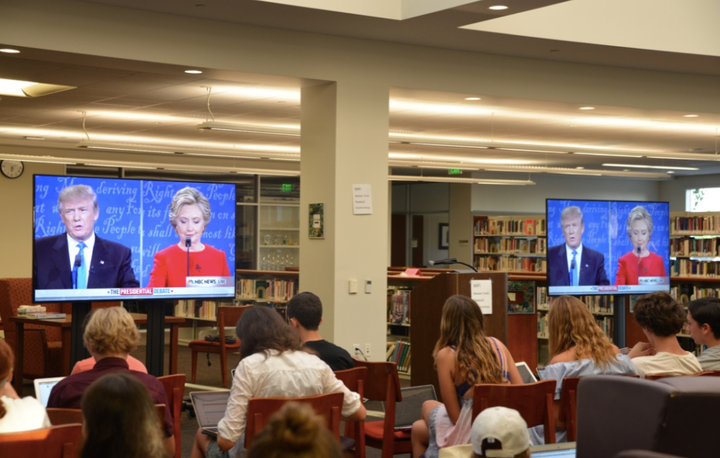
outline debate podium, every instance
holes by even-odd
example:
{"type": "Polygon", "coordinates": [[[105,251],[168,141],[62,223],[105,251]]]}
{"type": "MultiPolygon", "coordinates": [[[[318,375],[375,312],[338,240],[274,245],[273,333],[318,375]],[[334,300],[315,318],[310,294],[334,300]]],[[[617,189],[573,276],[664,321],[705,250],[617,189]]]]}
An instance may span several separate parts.
{"type": "Polygon", "coordinates": [[[507,346],[508,339],[507,308],[508,275],[504,272],[459,273],[451,272],[436,276],[432,279],[413,288],[411,292],[410,309],[411,331],[410,339],[412,352],[411,371],[411,386],[433,384],[436,391],[441,397],[437,374],[432,353],[439,336],[443,305],[449,296],[460,295],[471,297],[471,280],[491,280],[492,314],[483,315],[485,335],[495,337],[507,346]]]}

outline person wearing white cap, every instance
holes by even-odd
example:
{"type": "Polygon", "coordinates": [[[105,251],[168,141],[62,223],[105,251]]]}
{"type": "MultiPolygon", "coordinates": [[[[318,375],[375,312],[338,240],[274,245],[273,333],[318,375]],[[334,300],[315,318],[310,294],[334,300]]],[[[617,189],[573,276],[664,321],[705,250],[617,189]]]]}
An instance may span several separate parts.
{"type": "Polygon", "coordinates": [[[518,411],[503,407],[494,407],[483,410],[474,420],[471,433],[474,457],[495,458],[530,458],[530,441],[527,424],[518,411]]]}
{"type": "Polygon", "coordinates": [[[492,407],[484,410],[477,416],[472,425],[471,434],[471,444],[440,448],[439,458],[530,458],[531,454],[529,449],[531,444],[526,422],[516,410],[503,407],[492,407]]]}

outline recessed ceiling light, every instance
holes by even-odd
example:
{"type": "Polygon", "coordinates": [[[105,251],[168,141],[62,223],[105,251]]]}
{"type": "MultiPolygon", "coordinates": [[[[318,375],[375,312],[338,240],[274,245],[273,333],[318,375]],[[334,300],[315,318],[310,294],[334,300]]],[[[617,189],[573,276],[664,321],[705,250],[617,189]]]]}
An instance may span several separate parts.
{"type": "Polygon", "coordinates": [[[508,9],[508,7],[504,5],[495,5],[488,8],[491,10],[504,10],[508,9]]]}
{"type": "Polygon", "coordinates": [[[479,97],[467,97],[463,100],[470,101],[478,101],[482,99],[479,97]]]}
{"type": "Polygon", "coordinates": [[[586,107],[581,107],[578,109],[583,110],[594,110],[595,108],[596,107],[588,106],[584,106],[586,107]]]}
{"type": "Polygon", "coordinates": [[[199,70],[185,70],[185,73],[190,74],[202,74],[203,72],[199,70]]]}
{"type": "Polygon", "coordinates": [[[15,54],[20,53],[20,51],[15,49],[7,48],[2,48],[1,50],[0,48],[0,52],[5,53],[11,54],[15,54]]]}
{"type": "Polygon", "coordinates": [[[576,169],[581,170],[585,168],[581,166],[577,166],[579,167],[576,167],[576,169]]]}
{"type": "Polygon", "coordinates": [[[683,116],[686,118],[696,118],[700,115],[694,114],[688,114],[683,116]]]}
{"type": "Polygon", "coordinates": [[[671,174],[676,173],[674,171],[670,170],[669,170],[665,173],[671,174]]]}

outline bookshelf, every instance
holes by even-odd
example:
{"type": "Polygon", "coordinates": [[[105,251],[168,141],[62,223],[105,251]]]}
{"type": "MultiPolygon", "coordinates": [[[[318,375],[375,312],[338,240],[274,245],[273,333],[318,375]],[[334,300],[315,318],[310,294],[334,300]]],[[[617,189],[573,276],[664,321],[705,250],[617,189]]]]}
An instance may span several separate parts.
{"type": "Polygon", "coordinates": [[[528,216],[516,215],[518,216],[475,216],[473,234],[473,265],[480,271],[501,271],[513,273],[546,272],[546,256],[547,246],[545,217],[536,215],[528,216]]]}

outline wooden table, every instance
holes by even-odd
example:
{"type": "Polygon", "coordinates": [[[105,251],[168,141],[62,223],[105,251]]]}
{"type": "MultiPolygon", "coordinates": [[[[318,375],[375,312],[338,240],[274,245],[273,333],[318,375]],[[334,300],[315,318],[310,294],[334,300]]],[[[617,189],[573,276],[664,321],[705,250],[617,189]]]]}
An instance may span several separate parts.
{"type": "MultiPolygon", "coordinates": [[[[68,314],[64,319],[31,319],[19,316],[10,317],[9,320],[17,325],[17,341],[13,386],[18,393],[22,393],[24,362],[24,324],[31,324],[52,327],[60,327],[62,336],[62,375],[69,375],[71,370],[71,343],[72,315],[68,314]]],[[[177,373],[178,337],[178,327],[186,322],[184,317],[165,316],[164,323],[170,326],[171,332],[169,354],[169,374],[177,373]]],[[[147,324],[148,320],[146,314],[130,313],[137,325],[147,324]]]]}

